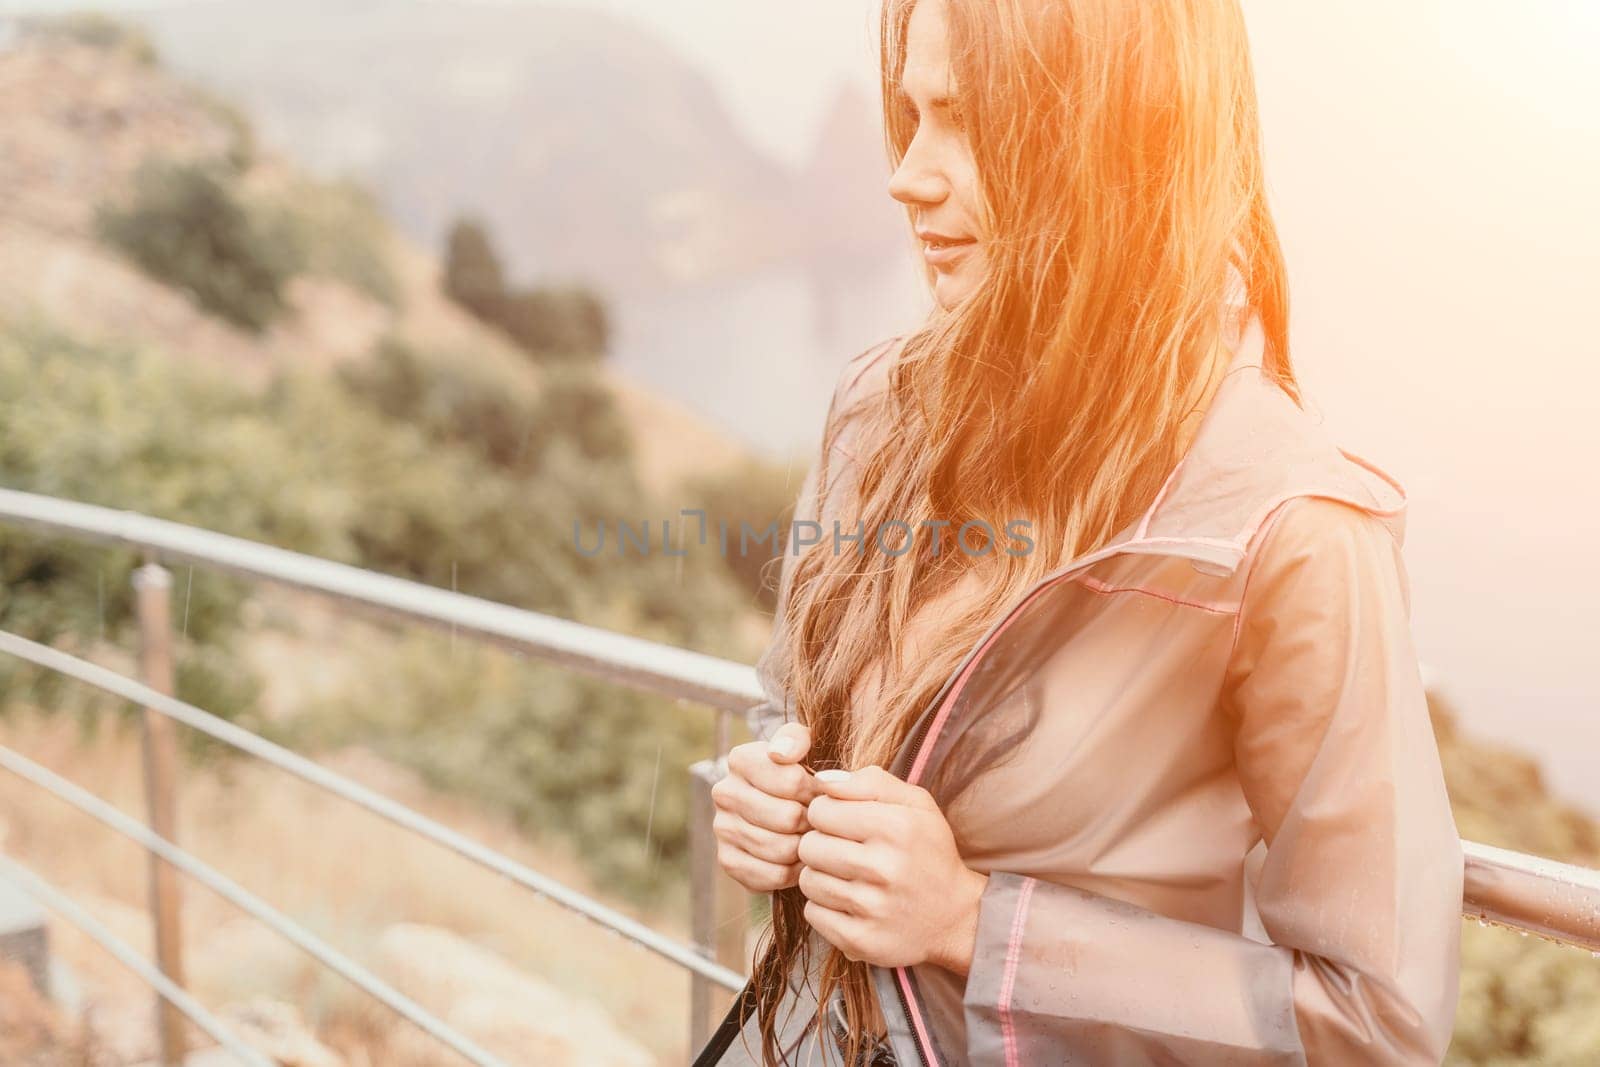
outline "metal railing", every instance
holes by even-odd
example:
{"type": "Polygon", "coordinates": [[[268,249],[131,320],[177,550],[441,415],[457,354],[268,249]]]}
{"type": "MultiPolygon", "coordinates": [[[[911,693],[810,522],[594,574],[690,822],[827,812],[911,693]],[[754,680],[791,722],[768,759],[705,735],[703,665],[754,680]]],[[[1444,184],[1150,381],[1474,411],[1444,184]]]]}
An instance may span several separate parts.
{"type": "MultiPolygon", "coordinates": [[[[149,828],[120,820],[112,827],[145,847],[151,856],[151,908],[162,1009],[158,1024],[164,1064],[181,1063],[183,1016],[216,1039],[217,1019],[195,1013],[192,998],[171,996],[183,983],[175,873],[181,871],[254,916],[473,1063],[496,1064],[500,1061],[321,940],[177,846],[173,813],[176,724],[204,733],[458,854],[688,970],[692,979],[690,1045],[696,1050],[709,1032],[714,1014],[744,982],[744,922],[749,896],[717,869],[710,829],[710,789],[731,734],[730,713],[741,713],[763,698],[751,667],[237,538],[123,511],[0,488],[0,522],[77,540],[142,551],[148,562],[134,572],[143,682],[10,633],[0,632],[0,651],[131,701],[144,709],[144,762],[149,828]],[[342,606],[400,621],[419,622],[618,683],[710,709],[717,715],[712,758],[690,767],[691,811],[704,814],[690,825],[692,941],[686,945],[308,759],[172,696],[172,636],[169,607],[170,577],[160,562],[185,562],[325,596],[342,606]]],[[[17,754],[0,748],[0,765],[109,825],[115,809],[17,754]]],[[[35,876],[22,887],[74,924],[83,913],[55,907],[66,898],[35,876]]]]}
{"type": "MultiPolygon", "coordinates": [[[[182,1061],[181,1018],[186,1017],[251,1067],[264,1062],[183,991],[176,876],[179,871],[235,904],[474,1064],[501,1062],[374,974],[175,844],[173,828],[174,723],[205,733],[489,869],[690,971],[690,1054],[701,1045],[729,992],[742,987],[748,895],[717,868],[709,792],[728,747],[732,713],[741,713],[764,698],[750,667],[285,550],[134,513],[0,489],[0,521],[65,537],[140,550],[148,562],[135,572],[143,682],[14,635],[0,632],[0,651],[132,701],[143,708],[148,827],[15,752],[0,747],[0,765],[144,846],[151,858],[151,903],[157,958],[154,968],[39,877],[0,856],[0,871],[85,932],[153,986],[163,1003],[160,1028],[164,1063],[182,1061]],[[169,578],[160,563],[178,560],[326,596],[342,606],[443,628],[600,678],[713,709],[717,716],[713,752],[690,768],[691,943],[686,946],[336,772],[173,697],[169,578]]],[[[1467,863],[1463,914],[1600,952],[1600,872],[1471,842],[1463,843],[1467,863]]]]}

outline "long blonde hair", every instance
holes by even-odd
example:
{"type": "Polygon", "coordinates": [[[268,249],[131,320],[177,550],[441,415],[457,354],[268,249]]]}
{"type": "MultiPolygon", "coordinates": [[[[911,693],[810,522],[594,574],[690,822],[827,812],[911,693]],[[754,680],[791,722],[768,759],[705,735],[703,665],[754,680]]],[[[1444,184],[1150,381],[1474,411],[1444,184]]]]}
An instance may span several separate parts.
{"type": "MultiPolygon", "coordinates": [[[[793,644],[781,668],[799,720],[811,726],[814,766],[888,764],[943,681],[1002,608],[1060,562],[1099,546],[1143,512],[1179,458],[1181,424],[1198,402],[1224,327],[1221,309],[1231,268],[1243,277],[1248,312],[1259,317],[1267,341],[1263,365],[1297,397],[1287,350],[1287,288],[1281,252],[1266,202],[1253,74],[1242,13],[1234,0],[945,0],[957,105],[965,115],[980,181],[987,276],[969,297],[908,335],[883,388],[831,421],[830,438],[846,418],[859,417],[874,443],[861,449],[857,486],[839,519],[849,531],[861,520],[870,534],[892,520],[923,531],[922,522],[983,520],[995,532],[1017,517],[1031,521],[1032,552],[975,556],[924,540],[905,553],[811,550],[794,561],[782,622],[793,644]],[[902,662],[901,634],[917,610],[980,561],[986,569],[980,601],[945,620],[914,662],[902,662]],[[883,684],[870,721],[853,725],[849,709],[854,684],[882,655],[883,684]]],[[[765,1060],[777,1064],[776,1015],[792,965],[810,954],[803,895],[795,887],[777,893],[755,984],[765,1060]]],[[[884,0],[880,31],[885,135],[891,164],[898,167],[915,130],[899,102],[907,26],[915,0],[884,0]]],[[[842,989],[850,1033],[847,1064],[870,1042],[875,1003],[866,967],[830,947],[819,971],[821,1004],[836,985],[842,989]]],[[[818,483],[826,493],[831,441],[824,441],[818,483]]]]}

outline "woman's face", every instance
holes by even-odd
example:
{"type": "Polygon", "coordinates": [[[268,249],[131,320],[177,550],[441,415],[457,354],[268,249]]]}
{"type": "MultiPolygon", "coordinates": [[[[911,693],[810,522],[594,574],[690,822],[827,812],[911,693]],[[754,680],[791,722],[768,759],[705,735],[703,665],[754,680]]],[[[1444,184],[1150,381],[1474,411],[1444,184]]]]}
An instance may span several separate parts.
{"type": "Polygon", "coordinates": [[[934,272],[934,299],[948,309],[974,290],[983,273],[984,246],[979,227],[977,174],[970,143],[954,98],[954,85],[950,68],[945,0],[918,0],[909,21],[899,104],[915,125],[915,134],[888,186],[890,195],[913,209],[912,213],[924,258],[934,272]]]}

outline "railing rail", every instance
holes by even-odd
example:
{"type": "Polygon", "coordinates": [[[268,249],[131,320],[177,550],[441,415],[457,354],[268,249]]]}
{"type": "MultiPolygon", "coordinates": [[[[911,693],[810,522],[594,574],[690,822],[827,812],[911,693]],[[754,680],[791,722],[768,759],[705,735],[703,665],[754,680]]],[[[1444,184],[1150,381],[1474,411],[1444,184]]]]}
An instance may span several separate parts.
{"type": "MultiPolygon", "coordinates": [[[[736,991],[743,986],[742,936],[736,940],[725,930],[736,885],[715,868],[714,849],[706,848],[710,825],[690,827],[698,870],[690,891],[720,901],[710,912],[695,901],[692,944],[684,945],[478,842],[292,752],[162,692],[159,665],[171,656],[164,597],[170,584],[154,561],[185,562],[327,597],[340,606],[403,621],[423,623],[606,680],[711,709],[717,714],[713,758],[726,753],[730,718],[763,698],[751,667],[274,547],[131,512],[0,488],[0,522],[81,541],[141,551],[149,563],[138,571],[141,640],[146,650],[144,683],[18,636],[0,631],[0,651],[133,701],[145,708],[147,789],[154,819],[171,783],[160,778],[166,758],[159,743],[151,745],[152,726],[175,721],[244,751],[505,877],[688,970],[692,982],[690,1044],[696,1048],[709,1030],[712,990],[736,991]]],[[[176,889],[165,877],[169,855],[177,868],[188,855],[160,834],[166,849],[152,849],[152,914],[159,949],[175,963],[176,889]]],[[[175,1018],[164,1011],[159,1018],[163,1060],[175,1065],[184,1054],[175,1018]]],[[[692,808],[704,808],[709,781],[691,772],[692,808]]],[[[181,971],[165,976],[166,984],[181,990],[181,971]]],[[[400,1013],[428,1030],[427,1020],[406,1009],[400,1013]]],[[[183,1005],[163,994],[163,1001],[188,1015],[183,1005]]]]}
{"type": "Polygon", "coordinates": [[[527,653],[591,676],[726,711],[740,712],[763,699],[753,668],[707,655],[617,633],[243,539],[131,512],[0,488],[0,520],[80,540],[140,549],[167,563],[183,561],[328,596],[340,602],[431,625],[527,653]]]}
{"type": "MultiPolygon", "coordinates": [[[[70,538],[142,550],[150,560],[183,561],[326,596],[341,605],[444,628],[597,677],[718,711],[714,757],[691,768],[693,945],[687,947],[449,828],[259,736],[133,679],[16,635],[0,632],[0,651],[135,702],[152,715],[208,734],[512,880],[689,970],[692,978],[690,1049],[697,1048],[706,1031],[710,989],[738,990],[745,976],[725,964],[738,960],[740,938],[727,936],[742,912],[741,893],[717,868],[709,828],[708,792],[728,743],[728,719],[764,699],[750,667],[293,552],[133,513],[0,488],[0,520],[70,538]]],[[[1466,867],[1463,914],[1600,952],[1600,872],[1467,841],[1463,843],[1466,867]]],[[[93,919],[42,880],[0,856],[0,871],[13,873],[47,905],[81,926],[153,985],[161,996],[232,1051],[225,1029],[169,979],[89,924],[93,919]]],[[[271,910],[166,839],[119,815],[119,829],[174,866],[250,910],[244,899],[271,910]]],[[[98,799],[14,753],[0,749],[0,764],[100,818],[98,799]]],[[[382,982],[351,979],[476,1063],[495,1063],[463,1038],[430,1026],[420,1008],[381,993],[382,982]]],[[[329,945],[309,943],[287,929],[278,930],[324,962],[343,959],[329,945]]],[[[349,961],[341,974],[363,976],[363,969],[349,961]]]]}
{"type": "Polygon", "coordinates": [[[33,641],[0,630],[0,651],[124,698],[236,748],[470,860],[706,978],[734,991],[742,987],[743,977],[716,964],[646,926],[567,887],[540,873],[356,782],[238,726],[110,670],[33,641]]]}
{"type": "Polygon", "coordinates": [[[1463,841],[1465,867],[1463,912],[1467,915],[1584,948],[1600,955],[1600,870],[1550,860],[1477,842],[1463,841]]]}
{"type": "Polygon", "coordinates": [[[0,855],[0,877],[6,878],[43,905],[76,927],[137,977],[141,977],[158,996],[172,1005],[246,1067],[279,1067],[238,1039],[238,1035],[157,968],[102,923],[80,907],[71,897],[16,861],[0,855]]]}
{"type": "Polygon", "coordinates": [[[238,1039],[230,1029],[159,970],[139,955],[137,951],[56,887],[22,865],[0,854],[0,877],[5,877],[88,936],[131,972],[151,986],[161,999],[171,1004],[233,1056],[248,1067],[280,1067],[238,1039]]]}
{"type": "Polygon", "coordinates": [[[363,966],[207,864],[150,831],[144,825],[80,787],[9,748],[0,745],[0,766],[52,795],[143,847],[257,920],[354,985],[479,1067],[504,1067],[508,1066],[363,966]]]}

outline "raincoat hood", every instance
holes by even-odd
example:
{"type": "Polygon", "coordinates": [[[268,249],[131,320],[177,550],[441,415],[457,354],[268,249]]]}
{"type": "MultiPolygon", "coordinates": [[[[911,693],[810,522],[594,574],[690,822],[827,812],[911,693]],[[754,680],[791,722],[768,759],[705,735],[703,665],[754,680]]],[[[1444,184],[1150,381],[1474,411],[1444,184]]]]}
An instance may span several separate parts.
{"type": "MultiPolygon", "coordinates": [[[[888,770],[929,792],[949,821],[964,862],[987,876],[972,967],[965,977],[932,965],[870,969],[898,1064],[1439,1063],[1449,1039],[1457,991],[1462,862],[1409,628],[1409,588],[1402,555],[1406,494],[1394,477],[1334,444],[1322,425],[1262,368],[1263,333],[1249,320],[1189,447],[1146,512],[1103,545],[1062,564],[1001,612],[915,723],[888,770]]],[[[759,738],[792,716],[777,665],[792,652],[781,624],[792,557],[785,556],[777,631],[757,670],[768,699],[749,716],[759,738]]],[[[839,1053],[805,1026],[820,1008],[795,974],[783,1032],[797,1063],[840,1063],[839,1053]]],[[[698,1063],[758,1064],[760,1043],[749,998],[742,998],[698,1063]]],[[[830,418],[863,390],[882,386],[892,343],[865,353],[845,369],[830,418]]],[[[830,517],[831,485],[818,508],[810,478],[796,516],[830,517]]]]}

